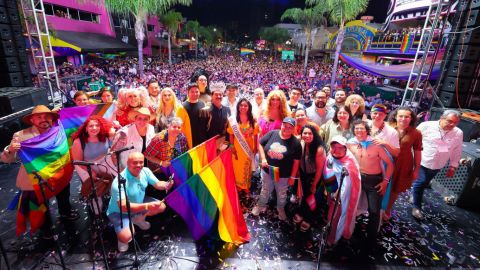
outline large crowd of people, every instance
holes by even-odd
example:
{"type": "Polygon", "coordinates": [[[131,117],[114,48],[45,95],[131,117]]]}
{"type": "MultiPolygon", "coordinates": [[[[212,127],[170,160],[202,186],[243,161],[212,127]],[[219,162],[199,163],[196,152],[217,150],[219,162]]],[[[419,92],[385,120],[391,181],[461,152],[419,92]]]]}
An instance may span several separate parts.
{"type": "MultiPolygon", "coordinates": [[[[168,179],[170,162],[182,153],[217,135],[225,138],[225,146],[232,148],[236,184],[239,192],[249,194],[253,174],[260,174],[260,197],[250,213],[256,217],[267,209],[272,191],[276,192],[276,207],[278,219],[296,224],[300,232],[308,234],[315,219],[329,218],[315,216],[315,210],[320,203],[333,205],[333,195],[338,191],[341,202],[339,214],[333,217],[335,227],[328,243],[334,243],[342,237],[348,238],[352,235],[356,215],[369,212],[366,252],[374,249],[380,224],[390,220],[393,206],[399,194],[413,186],[412,216],[422,220],[422,198],[424,189],[439,170],[450,161],[449,177],[453,175],[460,159],[463,134],[457,126],[461,115],[456,111],[446,109],[439,121],[425,122],[416,127],[416,113],[408,107],[400,107],[391,111],[381,100],[367,101],[357,89],[360,83],[382,82],[378,79],[341,64],[334,94],[328,84],[330,65],[313,62],[312,67],[317,73],[312,77],[303,75],[300,63],[269,62],[268,58],[243,60],[231,55],[221,58],[211,58],[197,62],[184,62],[172,66],[154,61],[148,62],[144,77],[138,76],[133,59],[120,60],[59,69],[63,75],[84,73],[93,76],[103,76],[110,89],[104,88],[98,94],[102,102],[115,102],[116,110],[112,118],[106,119],[90,116],[74,135],[73,155],[76,160],[111,162],[105,158],[107,153],[132,145],[133,147],[122,154],[120,165],[121,174],[127,181],[127,193],[131,200],[133,223],[143,230],[151,228],[145,217],[163,212],[167,206],[157,198],[149,196],[147,185],[159,190],[169,190],[173,184],[158,179],[168,179]],[[285,212],[290,186],[296,184],[304,193],[297,193],[300,206],[294,213],[285,212]],[[382,199],[391,181],[391,191],[387,209],[381,212],[382,199]]],[[[91,210],[99,214],[107,209],[107,214],[117,233],[119,251],[126,251],[132,236],[126,220],[117,214],[126,204],[118,199],[120,192],[111,172],[94,168],[94,176],[102,190],[91,210]],[[111,193],[107,207],[103,207],[101,195],[111,193]]],[[[1,153],[1,160],[9,163],[16,160],[21,141],[48,131],[58,118],[58,112],[38,106],[24,121],[33,126],[14,134],[12,141],[1,153]]],[[[78,90],[72,96],[76,106],[84,106],[94,102],[86,91],[78,90]]],[[[17,178],[17,187],[30,192],[32,187],[22,166],[17,178]]],[[[79,215],[69,208],[68,194],[58,203],[66,206],[59,210],[63,216],[73,219],[79,215]]],[[[89,182],[85,165],[75,165],[84,186],[89,182]]],[[[308,236],[304,242],[307,248],[311,246],[308,236]]],[[[68,83],[64,86],[69,92],[73,86],[68,83]]],[[[84,197],[92,186],[85,188],[84,197]]]]}

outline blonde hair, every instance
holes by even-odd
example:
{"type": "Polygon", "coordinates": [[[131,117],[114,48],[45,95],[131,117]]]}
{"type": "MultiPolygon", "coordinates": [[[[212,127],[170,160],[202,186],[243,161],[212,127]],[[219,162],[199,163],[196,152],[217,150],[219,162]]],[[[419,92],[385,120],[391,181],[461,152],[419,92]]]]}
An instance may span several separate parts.
{"type": "Polygon", "coordinates": [[[169,87],[165,87],[160,91],[159,96],[160,96],[159,101],[158,107],[155,113],[156,115],[156,120],[157,124],[160,120],[160,117],[165,114],[165,109],[166,105],[164,104],[162,94],[165,92],[170,92],[172,96],[171,103],[173,103],[169,105],[171,105],[173,109],[172,113],[175,115],[179,107],[181,106],[177,98],[173,89],[169,87]]]}
{"type": "Polygon", "coordinates": [[[140,106],[143,107],[147,107],[148,105],[147,101],[148,95],[149,97],[148,91],[145,87],[141,86],[143,87],[133,88],[121,88],[118,93],[118,99],[117,108],[120,110],[125,110],[128,106],[127,102],[127,98],[128,94],[133,93],[137,94],[139,96],[140,100],[140,106]]]}
{"type": "Polygon", "coordinates": [[[267,105],[263,113],[263,115],[266,119],[270,119],[269,118],[271,107],[271,99],[275,97],[281,98],[280,99],[280,120],[290,115],[290,112],[287,103],[286,97],[283,91],[281,90],[273,90],[268,94],[267,99],[267,105]]]}
{"type": "MultiPolygon", "coordinates": [[[[350,107],[354,100],[356,100],[358,101],[360,106],[359,107],[355,113],[355,115],[359,114],[363,114],[365,110],[365,102],[361,95],[355,94],[353,94],[348,96],[345,102],[345,106],[349,107],[351,112],[351,108],[350,107]]],[[[353,116],[353,111],[352,114],[353,116]]]]}

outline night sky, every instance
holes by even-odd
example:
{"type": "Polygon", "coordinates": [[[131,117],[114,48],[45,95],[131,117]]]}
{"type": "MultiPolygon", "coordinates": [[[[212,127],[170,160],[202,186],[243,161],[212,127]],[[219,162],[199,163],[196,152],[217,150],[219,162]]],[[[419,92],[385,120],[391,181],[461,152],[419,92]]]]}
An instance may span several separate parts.
{"type": "MultiPolygon", "coordinates": [[[[257,33],[259,28],[263,26],[271,26],[280,22],[280,18],[284,11],[289,8],[296,7],[303,8],[305,0],[193,0],[191,7],[184,7],[180,6],[175,9],[181,12],[183,16],[190,20],[198,20],[201,25],[215,25],[227,31],[228,38],[234,36],[243,36],[246,34],[254,37],[257,33]]],[[[364,15],[371,15],[375,17],[374,21],[379,23],[384,22],[390,0],[370,0],[369,6],[364,15]]]]}

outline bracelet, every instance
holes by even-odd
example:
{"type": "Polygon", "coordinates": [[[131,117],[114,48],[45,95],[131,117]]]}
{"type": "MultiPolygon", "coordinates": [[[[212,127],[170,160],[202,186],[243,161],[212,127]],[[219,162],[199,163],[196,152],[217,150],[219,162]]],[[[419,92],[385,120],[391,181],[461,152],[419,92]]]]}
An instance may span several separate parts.
{"type": "Polygon", "coordinates": [[[148,203],[145,203],[145,210],[148,211],[148,203]]]}

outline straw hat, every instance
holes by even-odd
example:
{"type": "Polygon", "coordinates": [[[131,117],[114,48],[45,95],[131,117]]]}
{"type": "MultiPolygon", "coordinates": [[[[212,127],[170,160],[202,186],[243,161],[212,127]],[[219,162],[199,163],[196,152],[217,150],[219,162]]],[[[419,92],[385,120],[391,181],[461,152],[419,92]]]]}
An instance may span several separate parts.
{"type": "Polygon", "coordinates": [[[31,119],[34,115],[39,114],[45,113],[51,115],[54,121],[58,120],[59,116],[60,115],[56,112],[50,110],[47,106],[43,105],[38,105],[32,110],[31,114],[27,115],[22,118],[22,120],[24,123],[31,124],[31,119]]]}
{"type": "Polygon", "coordinates": [[[151,114],[149,109],[145,107],[140,107],[142,108],[136,109],[131,110],[128,114],[128,118],[130,121],[134,121],[137,115],[144,115],[149,117],[149,121],[153,121],[155,119],[155,115],[153,115],[151,114]]]}

